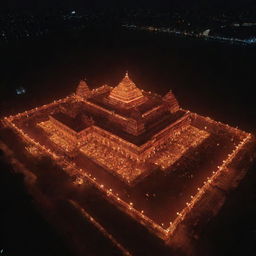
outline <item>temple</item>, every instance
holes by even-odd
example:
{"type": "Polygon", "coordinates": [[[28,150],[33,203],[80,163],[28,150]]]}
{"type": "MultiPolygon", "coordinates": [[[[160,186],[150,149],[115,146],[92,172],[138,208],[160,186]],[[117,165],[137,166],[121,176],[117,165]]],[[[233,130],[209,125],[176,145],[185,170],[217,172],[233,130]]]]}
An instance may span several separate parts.
{"type": "MultiPolygon", "coordinates": [[[[92,92],[89,89],[85,81],[81,81],[78,87],[72,104],[61,104],[58,111],[56,110],[50,115],[48,120],[37,124],[46,133],[50,135],[50,140],[54,143],[68,156],[79,152],[92,159],[99,164],[127,183],[131,185],[140,178],[146,176],[152,168],[152,165],[159,166],[163,169],[167,169],[171,164],[171,160],[164,164],[160,164],[161,160],[164,156],[157,156],[157,151],[164,150],[171,138],[188,127],[190,122],[190,117],[184,111],[180,110],[178,102],[172,92],[168,92],[163,98],[149,92],[144,92],[139,89],[129,77],[127,72],[121,82],[114,88],[106,86],[92,92]],[[106,152],[116,158],[115,164],[110,162],[105,158],[106,152]],[[123,165],[119,167],[119,161],[122,161],[123,165]]],[[[173,163],[176,159],[180,155],[173,157],[173,163]]],[[[204,133],[207,138],[207,132],[204,133]]]]}
{"type": "MultiPolygon", "coordinates": [[[[28,162],[32,161],[31,158],[38,159],[43,155],[48,157],[62,168],[64,172],[74,179],[74,184],[80,185],[86,182],[90,184],[103,195],[104,199],[148,229],[155,236],[169,242],[184,220],[191,217],[196,212],[202,212],[208,210],[211,203],[197,204],[204,198],[214,201],[221,191],[230,191],[230,181],[235,178],[237,174],[234,170],[246,170],[239,167],[244,160],[247,164],[252,162],[251,152],[255,144],[255,140],[253,135],[181,108],[173,92],[169,91],[163,96],[149,91],[145,91],[138,88],[127,72],[116,87],[107,85],[91,90],[84,79],[77,86],[76,92],[64,98],[16,115],[7,117],[2,120],[2,125],[16,133],[23,142],[28,162]]],[[[84,202],[76,201],[75,205],[84,212],[88,206],[81,206],[84,202]]],[[[92,206],[90,211],[94,212],[95,218],[102,218],[92,206]]]]}

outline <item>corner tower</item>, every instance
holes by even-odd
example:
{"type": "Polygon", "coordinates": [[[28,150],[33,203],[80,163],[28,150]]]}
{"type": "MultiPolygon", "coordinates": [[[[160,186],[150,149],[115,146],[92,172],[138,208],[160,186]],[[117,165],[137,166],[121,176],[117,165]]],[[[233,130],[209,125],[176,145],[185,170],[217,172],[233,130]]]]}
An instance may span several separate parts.
{"type": "Polygon", "coordinates": [[[76,95],[82,98],[86,98],[85,99],[89,97],[91,93],[91,92],[86,82],[86,80],[81,80],[76,90],[76,95]]]}

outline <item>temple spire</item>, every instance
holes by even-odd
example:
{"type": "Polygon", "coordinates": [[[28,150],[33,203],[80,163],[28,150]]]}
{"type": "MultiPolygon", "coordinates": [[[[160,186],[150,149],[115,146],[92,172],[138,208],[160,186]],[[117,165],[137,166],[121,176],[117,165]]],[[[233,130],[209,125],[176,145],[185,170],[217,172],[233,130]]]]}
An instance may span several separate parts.
{"type": "Polygon", "coordinates": [[[86,79],[85,77],[84,80],[81,80],[76,90],[76,95],[77,95],[83,98],[87,98],[90,94],[91,92],[87,84],[86,79]]]}
{"type": "Polygon", "coordinates": [[[141,90],[140,90],[129,77],[128,70],[125,74],[125,75],[121,81],[111,92],[109,96],[109,99],[113,102],[118,103],[124,106],[125,107],[129,107],[141,104],[141,103],[145,102],[146,98],[143,94],[141,90]]]}

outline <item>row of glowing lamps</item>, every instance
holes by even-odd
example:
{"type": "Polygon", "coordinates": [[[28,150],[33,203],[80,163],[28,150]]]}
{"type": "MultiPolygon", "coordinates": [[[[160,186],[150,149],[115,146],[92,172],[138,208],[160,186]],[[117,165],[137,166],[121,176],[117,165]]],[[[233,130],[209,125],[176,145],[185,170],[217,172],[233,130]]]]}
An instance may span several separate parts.
{"type": "MultiPolygon", "coordinates": [[[[83,99],[75,94],[72,94],[64,98],[58,99],[60,100],[55,100],[52,102],[48,104],[45,104],[39,107],[36,107],[30,110],[26,111],[22,112],[24,113],[19,113],[13,116],[13,115],[8,116],[10,117],[6,117],[3,119],[7,119],[7,118],[11,121],[13,121],[16,117],[20,118],[18,117],[26,116],[33,113],[33,112],[37,112],[36,111],[51,107],[52,106],[57,105],[61,103],[69,101],[71,99],[83,100],[83,99]]],[[[100,89],[100,88],[97,88],[92,90],[92,93],[96,93],[101,90],[100,89]]],[[[112,88],[111,86],[110,88],[112,88]]]]}
{"type": "Polygon", "coordinates": [[[74,96],[70,95],[72,96],[68,96],[64,98],[57,100],[55,100],[51,103],[43,105],[39,107],[34,108],[28,111],[24,111],[23,113],[19,113],[13,116],[13,115],[8,116],[10,117],[5,117],[4,120],[13,121],[15,118],[19,118],[25,116],[29,117],[28,116],[28,115],[40,110],[42,110],[48,108],[52,106],[57,105],[61,103],[69,101],[74,96]]]}

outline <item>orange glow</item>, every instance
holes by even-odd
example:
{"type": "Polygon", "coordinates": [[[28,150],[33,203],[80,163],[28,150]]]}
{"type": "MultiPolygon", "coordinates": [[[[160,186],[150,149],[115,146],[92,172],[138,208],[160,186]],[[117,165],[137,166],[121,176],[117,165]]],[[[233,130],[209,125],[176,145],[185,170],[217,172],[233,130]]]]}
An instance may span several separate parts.
{"type": "MultiPolygon", "coordinates": [[[[193,209],[201,198],[211,189],[211,184],[218,180],[222,174],[229,172],[229,166],[239,153],[245,149],[248,143],[254,140],[253,135],[213,120],[208,117],[203,117],[181,108],[172,92],[167,93],[164,97],[140,90],[130,79],[127,73],[122,81],[114,88],[107,86],[103,86],[94,90],[90,90],[84,81],[80,83],[75,94],[40,107],[13,116],[5,117],[2,121],[5,127],[12,128],[27,145],[26,150],[36,158],[44,154],[51,157],[68,175],[76,177],[74,185],[81,185],[86,182],[91,184],[105,195],[107,200],[111,202],[140,223],[148,228],[148,230],[164,240],[168,240],[174,233],[177,227],[193,209]],[[154,220],[145,208],[132,199],[127,199],[116,187],[112,187],[86,167],[82,166],[80,162],[84,159],[96,165],[98,169],[102,168],[116,183],[124,185],[131,189],[153,173],[158,173],[167,175],[173,171],[191,152],[195,153],[200,146],[207,142],[213,133],[217,135],[219,131],[224,131],[233,138],[229,140],[232,146],[222,162],[212,168],[208,177],[204,177],[204,181],[193,187],[193,195],[189,194],[184,200],[183,208],[174,212],[175,217],[169,217],[166,222],[154,220]],[[40,121],[35,122],[33,127],[26,128],[26,121],[35,117],[45,117],[40,121]],[[58,118],[55,113],[62,113],[63,120],[58,118]],[[236,137],[236,143],[232,142],[236,137]]],[[[84,211],[84,216],[89,219],[108,236],[107,232],[90,216],[84,211]]],[[[214,146],[219,148],[221,143],[217,142],[214,146]]],[[[117,241],[113,240],[124,251],[117,241]]]]}

